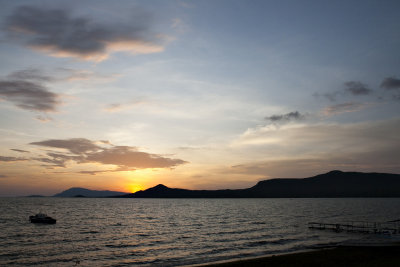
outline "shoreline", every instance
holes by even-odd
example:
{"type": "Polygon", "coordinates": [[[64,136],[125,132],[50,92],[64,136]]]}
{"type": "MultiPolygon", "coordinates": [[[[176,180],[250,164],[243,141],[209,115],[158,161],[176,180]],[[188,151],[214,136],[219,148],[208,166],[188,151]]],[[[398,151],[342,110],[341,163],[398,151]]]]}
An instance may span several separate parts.
{"type": "Polygon", "coordinates": [[[299,251],[246,258],[228,260],[192,265],[190,267],[225,267],[264,266],[276,267],[291,266],[349,266],[359,267],[364,266],[376,267],[381,266],[385,267],[400,266],[400,243],[394,243],[390,244],[353,245],[342,245],[312,249],[307,249],[299,251]]]}

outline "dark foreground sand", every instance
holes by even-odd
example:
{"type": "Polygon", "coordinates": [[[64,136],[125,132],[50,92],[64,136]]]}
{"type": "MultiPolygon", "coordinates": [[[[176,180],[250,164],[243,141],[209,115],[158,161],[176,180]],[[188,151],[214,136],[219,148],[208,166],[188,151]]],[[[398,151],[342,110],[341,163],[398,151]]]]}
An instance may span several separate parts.
{"type": "Polygon", "coordinates": [[[389,266],[394,267],[400,267],[400,245],[395,246],[346,246],[313,251],[296,253],[243,260],[214,264],[209,264],[204,266],[228,267],[232,266],[236,267],[241,266],[268,266],[272,267],[281,266],[302,266],[306,267],[315,266],[336,266],[340,266],[385,267],[389,266]]]}

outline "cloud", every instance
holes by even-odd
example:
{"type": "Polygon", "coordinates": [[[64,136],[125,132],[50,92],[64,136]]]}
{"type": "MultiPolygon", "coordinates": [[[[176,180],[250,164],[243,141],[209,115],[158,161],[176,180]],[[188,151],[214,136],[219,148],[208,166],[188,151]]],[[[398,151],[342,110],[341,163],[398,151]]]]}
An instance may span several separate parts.
{"type": "Polygon", "coordinates": [[[36,119],[40,121],[41,122],[45,123],[49,122],[53,120],[51,117],[47,116],[38,115],[37,117],[36,115],[36,119]]]}
{"type": "Polygon", "coordinates": [[[28,159],[16,157],[0,156],[0,162],[11,162],[24,161],[28,159]]]}
{"type": "Polygon", "coordinates": [[[305,115],[301,114],[297,111],[293,111],[295,112],[290,112],[286,114],[277,115],[273,115],[265,118],[267,120],[274,123],[277,122],[285,122],[301,120],[305,118],[305,115]]]}
{"type": "Polygon", "coordinates": [[[368,151],[361,153],[347,153],[332,155],[327,154],[322,157],[317,158],[313,157],[302,157],[291,159],[270,160],[250,162],[233,166],[229,168],[223,168],[219,171],[223,173],[238,174],[270,178],[304,178],[327,172],[332,170],[353,171],[375,172],[400,173],[400,167],[396,159],[400,157],[399,150],[387,148],[383,150],[368,151]]]}
{"type": "Polygon", "coordinates": [[[386,77],[382,82],[380,86],[382,88],[390,90],[396,89],[400,89],[400,79],[397,79],[393,77],[386,77]]]}
{"type": "Polygon", "coordinates": [[[6,76],[10,80],[27,80],[39,82],[47,82],[55,80],[51,77],[43,73],[41,70],[33,68],[29,68],[23,70],[15,71],[6,76]]]}
{"type": "Polygon", "coordinates": [[[0,178],[5,178],[9,176],[6,175],[0,174],[0,178]]]}
{"type": "Polygon", "coordinates": [[[19,80],[21,81],[6,81],[2,80],[4,81],[0,81],[0,96],[8,101],[13,103],[20,108],[33,111],[50,112],[56,112],[57,107],[60,103],[59,99],[59,95],[49,91],[47,88],[40,84],[33,82],[19,80]]]}
{"type": "Polygon", "coordinates": [[[133,171],[137,170],[133,168],[121,167],[117,167],[119,168],[108,170],[97,170],[94,171],[92,170],[89,171],[87,170],[77,172],[81,174],[86,174],[95,175],[101,173],[113,172],[128,171],[133,171]]]}
{"type": "Polygon", "coordinates": [[[321,97],[326,98],[328,100],[332,102],[336,101],[336,99],[339,93],[339,91],[333,91],[335,92],[321,93],[323,94],[319,93],[314,93],[313,96],[318,98],[321,97]]]}
{"type": "Polygon", "coordinates": [[[0,80],[0,97],[14,104],[20,108],[33,111],[46,112],[55,112],[60,104],[60,95],[59,95],[48,90],[44,83],[54,79],[44,74],[39,69],[26,69],[24,70],[16,71],[6,76],[6,79],[0,80]]]}
{"type": "Polygon", "coordinates": [[[376,150],[389,149],[400,149],[400,136],[397,134],[400,130],[400,119],[394,119],[390,120],[370,122],[341,124],[334,123],[326,124],[296,125],[285,125],[279,128],[269,125],[262,127],[249,129],[233,142],[233,147],[239,147],[242,149],[259,149],[269,152],[262,156],[270,158],[295,157],[309,157],[311,156],[321,158],[320,155],[325,154],[333,155],[338,154],[358,153],[368,151],[372,153],[376,150]]]}
{"type": "Polygon", "coordinates": [[[104,108],[105,111],[110,112],[119,112],[123,110],[127,110],[147,103],[147,102],[140,100],[135,100],[124,103],[115,103],[111,104],[104,108]]]}
{"type": "Polygon", "coordinates": [[[62,9],[49,9],[45,7],[25,6],[20,6],[6,19],[6,27],[9,32],[13,34],[32,48],[49,54],[58,57],[73,57],[85,60],[100,61],[106,59],[111,52],[118,51],[126,51],[135,54],[143,54],[161,52],[164,48],[161,43],[165,38],[150,31],[151,22],[149,19],[149,15],[137,10],[132,15],[129,21],[114,22],[114,24],[110,24],[103,23],[92,18],[82,16],[78,17],[73,15],[70,10],[62,9]]]}
{"type": "Polygon", "coordinates": [[[246,162],[227,168],[223,168],[222,172],[234,174],[244,174],[256,176],[283,177],[305,177],[335,169],[354,171],[376,171],[400,173],[399,159],[400,155],[400,138],[398,134],[400,130],[400,118],[391,120],[370,122],[366,123],[338,124],[322,124],[293,126],[287,125],[279,129],[268,126],[248,130],[235,141],[233,148],[239,146],[240,151],[246,150],[253,152],[253,158],[248,158],[246,162]]]}
{"type": "Polygon", "coordinates": [[[92,162],[96,162],[104,164],[111,164],[115,165],[142,169],[149,168],[169,168],[186,163],[188,163],[184,161],[179,159],[172,159],[163,157],[155,154],[151,154],[144,152],[137,151],[136,147],[122,146],[117,146],[95,153],[91,153],[87,155],[87,160],[92,162]]]}
{"type": "Polygon", "coordinates": [[[103,171],[80,171],[77,173],[84,174],[95,175],[99,173],[109,172],[113,172],[113,170],[105,170],[103,171]]]}
{"type": "Polygon", "coordinates": [[[358,81],[349,81],[344,84],[345,86],[344,92],[357,96],[360,95],[368,95],[372,93],[372,90],[370,89],[364,84],[358,81]]]}
{"type": "MultiPolygon", "coordinates": [[[[137,147],[125,146],[115,146],[106,141],[97,142],[82,138],[74,138],[65,140],[55,139],[29,143],[33,145],[67,150],[68,154],[56,153],[51,152],[47,153],[47,157],[33,158],[35,160],[51,164],[58,167],[65,167],[68,161],[72,161],[78,164],[87,163],[97,163],[105,165],[114,165],[118,167],[111,171],[131,171],[136,169],[157,168],[172,168],[188,162],[179,159],[175,159],[164,157],[160,155],[138,151],[137,147]]],[[[108,172],[112,170],[108,170],[106,171],[84,171],[85,173],[94,174],[101,172],[108,172]]]]}
{"type": "Polygon", "coordinates": [[[328,116],[333,115],[350,112],[354,112],[359,111],[367,107],[370,104],[362,103],[346,102],[348,103],[343,103],[326,107],[323,111],[323,114],[328,116]]]}
{"type": "Polygon", "coordinates": [[[80,155],[91,152],[100,151],[101,147],[97,145],[92,141],[84,138],[74,138],[65,140],[59,139],[54,139],[37,142],[33,142],[29,145],[34,145],[48,147],[65,149],[74,154],[80,155]]]}
{"type": "Polygon", "coordinates": [[[355,96],[362,96],[371,95],[373,92],[373,90],[369,89],[368,86],[361,82],[357,81],[349,81],[344,83],[344,89],[330,92],[322,93],[314,93],[313,96],[316,97],[323,97],[327,99],[332,102],[336,101],[339,96],[346,96],[350,95],[355,96]]]}
{"type": "Polygon", "coordinates": [[[45,165],[46,167],[50,166],[55,167],[66,167],[65,162],[66,164],[66,160],[64,159],[60,159],[50,158],[43,157],[39,158],[32,158],[32,160],[38,161],[44,163],[49,164],[51,165],[45,165]]]}
{"type": "Polygon", "coordinates": [[[59,80],[64,81],[68,81],[70,82],[77,81],[102,82],[107,82],[112,81],[116,79],[122,75],[118,74],[109,74],[97,73],[90,70],[79,70],[67,68],[57,68],[56,70],[64,76],[60,77],[59,80]]]}
{"type": "Polygon", "coordinates": [[[49,164],[54,167],[66,167],[66,163],[69,161],[81,162],[85,160],[83,156],[65,155],[65,154],[49,152],[47,155],[48,157],[31,158],[34,160],[45,163],[49,164]]]}
{"type": "Polygon", "coordinates": [[[100,83],[105,82],[109,82],[114,80],[121,76],[121,74],[113,73],[109,74],[103,73],[98,73],[91,70],[79,69],[75,69],[63,67],[58,68],[50,69],[45,70],[37,68],[29,68],[12,72],[6,76],[6,80],[20,80],[29,81],[37,83],[42,84],[49,82],[66,82],[83,81],[100,83]]]}
{"type": "Polygon", "coordinates": [[[380,86],[381,88],[392,91],[393,92],[392,97],[394,100],[399,101],[400,101],[400,79],[399,79],[392,77],[386,77],[382,82],[380,86]]]}
{"type": "Polygon", "coordinates": [[[29,151],[18,149],[10,149],[10,150],[22,153],[31,153],[29,151]]]}

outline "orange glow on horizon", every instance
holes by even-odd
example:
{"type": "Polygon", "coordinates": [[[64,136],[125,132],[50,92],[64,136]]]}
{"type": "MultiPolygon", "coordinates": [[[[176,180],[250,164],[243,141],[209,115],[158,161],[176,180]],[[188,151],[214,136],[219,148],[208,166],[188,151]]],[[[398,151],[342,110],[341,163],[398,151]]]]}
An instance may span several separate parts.
{"type": "Polygon", "coordinates": [[[128,189],[130,193],[134,193],[141,190],[144,190],[144,187],[142,185],[136,184],[131,184],[127,186],[128,189]]]}

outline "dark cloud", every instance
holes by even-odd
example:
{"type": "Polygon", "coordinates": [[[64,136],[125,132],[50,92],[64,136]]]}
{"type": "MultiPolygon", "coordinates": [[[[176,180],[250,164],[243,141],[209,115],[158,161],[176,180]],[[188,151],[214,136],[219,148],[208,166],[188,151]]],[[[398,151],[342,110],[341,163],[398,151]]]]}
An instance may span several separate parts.
{"type": "Polygon", "coordinates": [[[295,112],[290,112],[286,114],[277,115],[273,115],[268,117],[265,117],[266,120],[276,123],[277,122],[285,122],[301,120],[305,118],[305,115],[302,114],[297,111],[293,111],[295,112]]]}
{"type": "MultiPolygon", "coordinates": [[[[57,107],[60,103],[58,94],[49,91],[44,85],[39,82],[35,80],[36,79],[31,77],[27,80],[0,80],[0,97],[8,101],[13,103],[20,108],[33,111],[50,112],[56,112],[57,107]]],[[[24,74],[18,75],[16,76],[24,76],[24,74]]],[[[37,78],[40,76],[34,76],[37,78]]]]}
{"type": "Polygon", "coordinates": [[[62,140],[58,139],[54,139],[37,142],[33,142],[29,144],[33,145],[57,148],[65,149],[74,154],[78,154],[78,155],[87,153],[97,151],[101,149],[101,147],[97,145],[93,142],[90,140],[83,138],[73,138],[71,139],[62,140]]]}
{"type": "Polygon", "coordinates": [[[29,151],[18,149],[10,149],[10,150],[22,153],[31,153],[29,151]]]}
{"type": "Polygon", "coordinates": [[[0,178],[5,178],[9,176],[0,174],[0,178]]]}
{"type": "MultiPolygon", "coordinates": [[[[130,171],[135,169],[156,168],[172,168],[179,165],[187,163],[188,162],[178,159],[173,159],[154,154],[138,151],[136,147],[126,146],[114,146],[107,141],[104,140],[97,142],[82,138],[72,138],[74,139],[58,140],[48,140],[30,143],[32,145],[63,149],[67,150],[69,154],[55,153],[51,152],[47,153],[47,157],[35,158],[35,160],[51,164],[58,167],[65,167],[67,161],[72,161],[78,163],[98,163],[108,165],[115,165],[118,167],[114,171],[130,171]]],[[[95,174],[99,172],[110,172],[108,171],[88,171],[85,173],[95,174]]]]}
{"type": "Polygon", "coordinates": [[[344,83],[344,89],[330,92],[322,93],[314,93],[313,96],[316,97],[323,97],[327,99],[332,102],[336,101],[338,97],[343,96],[351,95],[354,96],[362,96],[371,95],[373,92],[373,90],[363,83],[358,81],[349,81],[344,83]]]}
{"type": "Polygon", "coordinates": [[[390,90],[396,89],[400,89],[400,79],[397,79],[393,77],[386,77],[382,82],[380,86],[382,88],[390,90]]]}
{"type": "Polygon", "coordinates": [[[49,164],[54,167],[66,167],[66,164],[68,161],[83,162],[85,157],[81,156],[65,155],[65,154],[49,152],[47,155],[49,157],[31,158],[34,160],[49,164]]]}
{"type": "Polygon", "coordinates": [[[0,156],[0,162],[11,162],[24,161],[28,159],[16,157],[0,156]]]}
{"type": "MultiPolygon", "coordinates": [[[[39,157],[41,158],[32,158],[32,160],[38,161],[43,163],[50,164],[50,166],[55,167],[67,167],[65,166],[66,160],[64,159],[49,158],[43,157],[39,157]]],[[[48,166],[47,164],[46,167],[48,166]]]]}
{"type": "Polygon", "coordinates": [[[400,79],[399,79],[392,77],[388,77],[384,79],[381,84],[380,87],[387,90],[387,91],[391,91],[393,100],[398,101],[400,101],[400,79]]]}
{"type": "Polygon", "coordinates": [[[34,48],[51,54],[55,56],[65,57],[69,56],[93,60],[101,60],[107,57],[109,50],[121,50],[130,51],[134,53],[150,53],[159,52],[164,48],[158,44],[160,37],[149,30],[151,23],[149,15],[137,9],[132,15],[129,21],[119,23],[109,24],[103,23],[87,17],[74,17],[70,10],[60,9],[46,9],[45,7],[25,6],[20,6],[6,19],[6,26],[9,32],[15,34],[23,40],[30,46],[34,48]]]}
{"type": "Polygon", "coordinates": [[[370,89],[364,84],[358,81],[349,81],[344,84],[345,86],[344,92],[349,94],[357,96],[360,95],[368,95],[372,93],[372,90],[370,89]]]}

